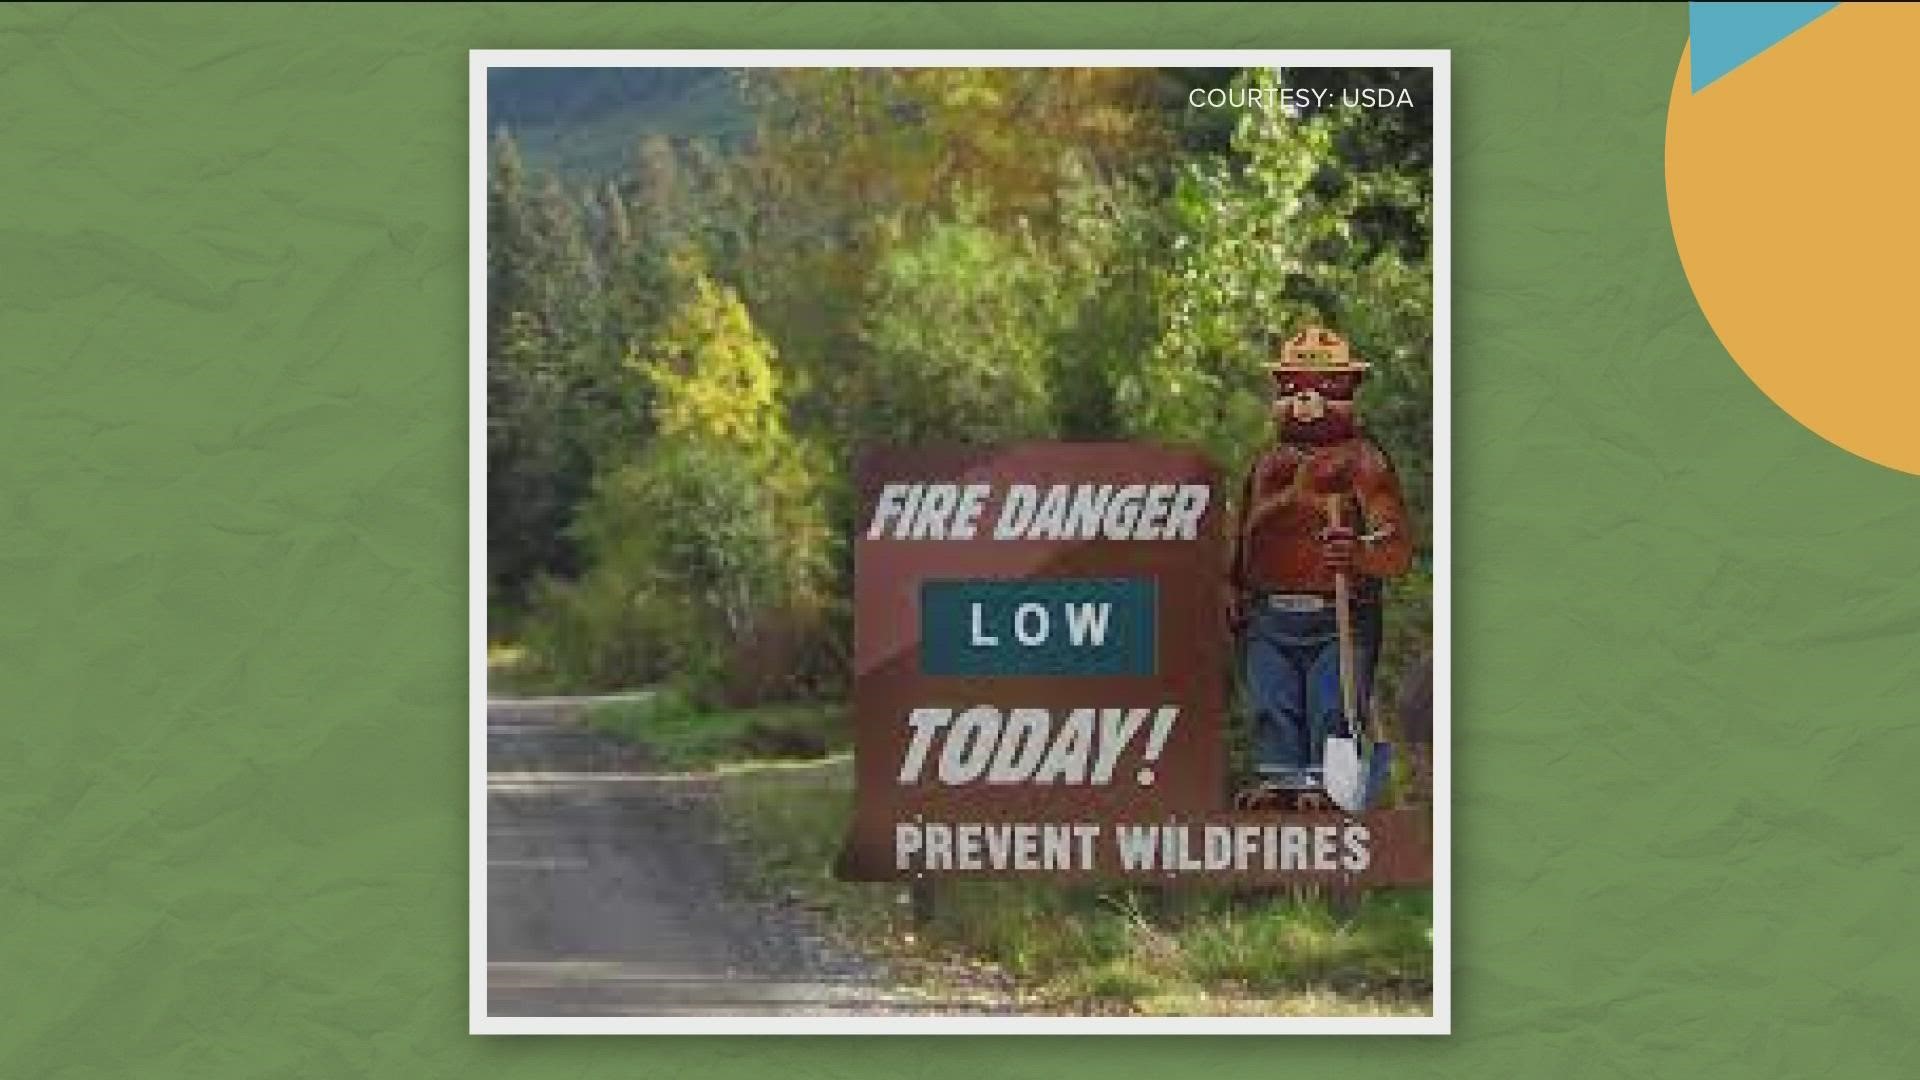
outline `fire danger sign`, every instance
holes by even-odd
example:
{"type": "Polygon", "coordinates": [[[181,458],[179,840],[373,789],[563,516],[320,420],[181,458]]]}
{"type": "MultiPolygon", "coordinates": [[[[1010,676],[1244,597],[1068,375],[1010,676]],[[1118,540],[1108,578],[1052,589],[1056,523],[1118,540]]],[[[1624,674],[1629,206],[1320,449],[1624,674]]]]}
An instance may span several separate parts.
{"type": "Polygon", "coordinates": [[[839,872],[855,880],[1032,875],[1149,879],[1326,877],[1357,882],[1425,880],[1428,855],[1397,812],[1289,816],[1237,814],[1227,810],[1227,694],[1230,648],[1224,615],[1227,509],[1215,468],[1198,453],[1149,445],[1034,443],[992,448],[898,451],[870,455],[857,470],[854,691],[856,814],[839,872]]]}

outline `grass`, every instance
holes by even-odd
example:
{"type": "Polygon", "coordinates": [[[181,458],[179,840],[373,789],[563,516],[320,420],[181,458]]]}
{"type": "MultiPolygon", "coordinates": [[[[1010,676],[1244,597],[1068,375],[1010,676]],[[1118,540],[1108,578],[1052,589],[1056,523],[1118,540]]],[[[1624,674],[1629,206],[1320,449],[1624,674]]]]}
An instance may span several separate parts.
{"type": "Polygon", "coordinates": [[[665,767],[688,771],[707,771],[730,761],[816,759],[849,746],[850,738],[844,708],[838,705],[798,704],[712,712],[700,711],[673,690],[664,690],[645,700],[608,703],[589,709],[585,722],[597,730],[647,746],[665,767]]]}
{"type": "Polygon", "coordinates": [[[1431,1010],[1431,896],[1425,889],[1368,893],[1353,910],[1338,915],[1325,898],[1274,891],[1073,887],[1026,881],[941,883],[931,923],[915,927],[900,887],[836,881],[830,873],[850,814],[851,758],[840,753],[820,763],[736,764],[721,768],[723,810],[743,847],[754,853],[771,889],[803,897],[825,913],[838,933],[894,960],[897,967],[938,990],[964,991],[993,980],[1013,984],[1023,1008],[1041,1012],[1186,1015],[1424,1015],[1431,1010]]]}
{"type": "Polygon", "coordinates": [[[670,692],[649,701],[603,705],[588,712],[589,725],[644,744],[668,767],[714,774],[724,821],[770,894],[799,899],[819,911],[838,935],[890,960],[903,977],[948,1000],[986,993],[1015,998],[1022,1011],[1122,1015],[1423,1015],[1431,1011],[1431,911],[1428,890],[1377,891],[1340,913],[1324,897],[1271,890],[1183,889],[1066,886],[1036,881],[954,881],[939,884],[932,921],[916,926],[900,886],[838,881],[832,874],[852,808],[852,762],[844,707],[815,704],[703,713],[670,692]]]}

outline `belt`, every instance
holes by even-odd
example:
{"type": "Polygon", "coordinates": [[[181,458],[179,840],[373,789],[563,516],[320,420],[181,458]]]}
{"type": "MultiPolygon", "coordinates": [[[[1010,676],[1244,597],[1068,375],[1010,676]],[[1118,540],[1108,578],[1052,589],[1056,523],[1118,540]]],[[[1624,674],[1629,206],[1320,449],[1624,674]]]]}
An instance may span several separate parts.
{"type": "MultiPolygon", "coordinates": [[[[1333,596],[1315,593],[1257,593],[1253,602],[1258,606],[1287,613],[1306,614],[1333,610],[1337,603],[1333,596]]],[[[1349,601],[1355,609],[1379,603],[1378,594],[1370,590],[1356,589],[1349,601]]]]}
{"type": "Polygon", "coordinates": [[[1312,593],[1266,593],[1258,596],[1256,602],[1262,606],[1275,610],[1290,613],[1315,613],[1332,609],[1335,604],[1334,598],[1312,593]]]}

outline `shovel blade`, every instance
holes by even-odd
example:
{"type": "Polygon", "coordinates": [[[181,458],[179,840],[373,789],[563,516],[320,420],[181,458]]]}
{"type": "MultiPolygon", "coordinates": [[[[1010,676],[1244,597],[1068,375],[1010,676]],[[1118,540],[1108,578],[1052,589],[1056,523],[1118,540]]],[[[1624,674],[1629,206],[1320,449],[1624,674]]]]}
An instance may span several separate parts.
{"type": "Polygon", "coordinates": [[[1362,813],[1365,808],[1367,777],[1360,755],[1358,739],[1345,737],[1333,737],[1326,740],[1323,759],[1325,788],[1330,799],[1343,810],[1351,814],[1362,813]]]}

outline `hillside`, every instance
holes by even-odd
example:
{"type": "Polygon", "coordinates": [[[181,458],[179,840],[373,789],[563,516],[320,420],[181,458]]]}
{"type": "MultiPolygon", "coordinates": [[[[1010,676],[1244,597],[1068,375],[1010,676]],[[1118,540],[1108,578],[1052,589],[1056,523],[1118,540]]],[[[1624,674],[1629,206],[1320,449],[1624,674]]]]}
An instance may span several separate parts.
{"type": "Polygon", "coordinates": [[[751,131],[751,118],[731,71],[707,68],[505,68],[489,72],[488,121],[491,132],[510,132],[528,165],[576,177],[604,177],[623,168],[640,138],[654,133],[674,138],[702,137],[728,143],[745,137],[751,131]]]}

